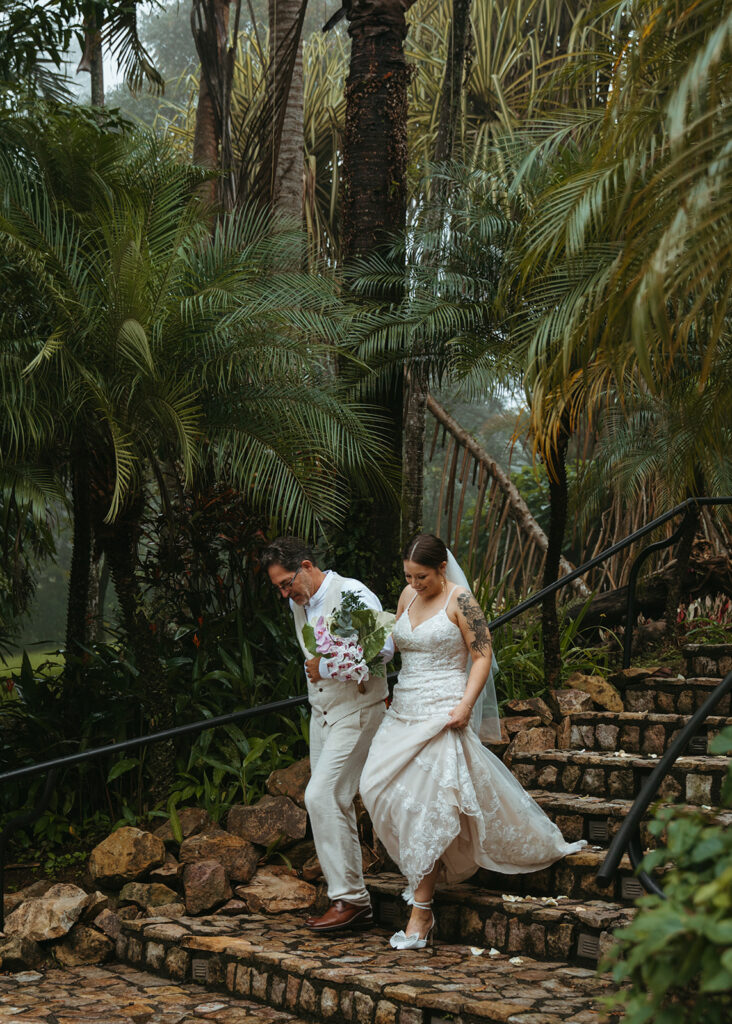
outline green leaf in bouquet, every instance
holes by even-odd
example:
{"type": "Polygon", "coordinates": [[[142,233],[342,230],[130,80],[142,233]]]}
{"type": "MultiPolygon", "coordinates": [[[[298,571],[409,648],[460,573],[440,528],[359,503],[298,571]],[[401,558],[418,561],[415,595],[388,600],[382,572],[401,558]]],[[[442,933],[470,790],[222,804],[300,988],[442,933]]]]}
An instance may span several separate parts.
{"type": "Polygon", "coordinates": [[[302,634],[303,638],[303,642],[307,650],[313,655],[317,654],[316,640],[313,626],[307,623],[303,627],[302,634]]]}

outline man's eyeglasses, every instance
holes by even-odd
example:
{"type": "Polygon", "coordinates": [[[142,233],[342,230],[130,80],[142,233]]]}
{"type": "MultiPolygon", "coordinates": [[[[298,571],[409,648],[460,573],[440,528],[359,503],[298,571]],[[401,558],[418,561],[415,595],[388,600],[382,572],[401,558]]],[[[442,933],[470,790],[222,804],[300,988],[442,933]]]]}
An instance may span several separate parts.
{"type": "Polygon", "coordinates": [[[290,591],[298,574],[299,574],[303,566],[300,566],[295,572],[289,580],[279,584],[273,584],[276,590],[286,596],[290,591]]]}

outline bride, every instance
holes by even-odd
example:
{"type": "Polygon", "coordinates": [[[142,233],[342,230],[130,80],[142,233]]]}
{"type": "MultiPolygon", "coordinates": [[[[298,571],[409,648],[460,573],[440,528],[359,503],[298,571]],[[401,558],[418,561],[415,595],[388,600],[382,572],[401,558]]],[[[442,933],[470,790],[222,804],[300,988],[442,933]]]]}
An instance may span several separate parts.
{"type": "Polygon", "coordinates": [[[404,897],[413,908],[406,929],[390,938],[393,948],[424,948],[435,924],[431,908],[436,881],[457,882],[469,878],[480,866],[504,874],[534,872],[583,847],[585,842],[569,843],[503,764],[483,746],[477,730],[488,740],[501,738],[492,675],[492,643],[485,618],[456,561],[439,538],[421,533],[403,551],[406,586],[399,599],[393,637],[403,661],[393,700],[373,740],[360,782],[362,798],[379,838],[408,881],[404,897]]]}

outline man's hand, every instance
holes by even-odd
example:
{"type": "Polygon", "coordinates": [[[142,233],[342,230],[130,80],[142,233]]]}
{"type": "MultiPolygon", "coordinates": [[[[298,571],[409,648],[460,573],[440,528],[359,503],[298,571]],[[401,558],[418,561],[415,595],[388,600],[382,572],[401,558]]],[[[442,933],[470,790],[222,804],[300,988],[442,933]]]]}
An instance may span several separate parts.
{"type": "Polygon", "coordinates": [[[319,655],[308,659],[305,663],[305,668],[309,681],[314,684],[323,678],[320,674],[319,667],[321,659],[319,655]]]}

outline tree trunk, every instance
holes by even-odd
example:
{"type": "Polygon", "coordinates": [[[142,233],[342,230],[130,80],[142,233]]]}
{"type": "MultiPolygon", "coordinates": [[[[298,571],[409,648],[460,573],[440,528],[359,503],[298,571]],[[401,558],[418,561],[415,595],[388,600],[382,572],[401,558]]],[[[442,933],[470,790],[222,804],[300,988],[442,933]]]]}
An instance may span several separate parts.
{"type": "MultiPolygon", "coordinates": [[[[550,520],[547,551],[542,587],[548,586],[558,578],[560,560],[566,525],[568,504],[568,490],[566,468],[566,456],[569,438],[568,427],[564,424],[548,458],[546,466],[549,484],[550,502],[550,520]]],[[[556,591],[542,600],[542,631],[545,685],[549,688],[556,688],[560,685],[561,667],[561,654],[559,625],[557,611],[557,595],[556,591]]]]}
{"type": "Polygon", "coordinates": [[[66,656],[75,657],[81,655],[81,649],[88,641],[88,618],[89,586],[92,544],[88,461],[86,452],[77,450],[73,458],[71,474],[73,531],[72,549],[67,608],[66,633],[66,656]]]}
{"type": "MultiPolygon", "coordinates": [[[[407,30],[405,13],[414,0],[353,0],[346,8],[351,46],[349,74],[346,85],[346,106],[342,162],[342,255],[345,263],[384,250],[405,228],[407,187],[407,87],[411,74],[402,49],[407,30]]],[[[400,522],[391,509],[379,503],[373,505],[370,520],[370,535],[380,541],[375,547],[372,578],[382,594],[392,590],[400,553],[400,522]]],[[[401,374],[379,399],[391,415],[391,446],[396,464],[401,466],[403,457],[404,388],[401,374]]],[[[383,298],[397,303],[402,295],[394,294],[383,298]]]]}
{"type": "Polygon", "coordinates": [[[470,28],[470,14],[471,0],[453,0],[453,8],[444,77],[441,92],[439,111],[439,121],[435,149],[435,161],[439,163],[451,159],[454,145],[455,131],[459,121],[467,45],[470,28]]]}
{"type": "Polygon", "coordinates": [[[202,199],[212,205],[216,203],[229,210],[233,205],[233,180],[232,167],[233,159],[230,126],[230,97],[234,56],[240,8],[240,2],[236,3],[234,42],[229,47],[229,12],[231,0],[193,0],[191,12],[191,29],[200,63],[200,78],[193,147],[193,163],[210,170],[226,172],[219,178],[208,181],[201,186],[200,193],[202,199]]]}
{"type": "MultiPolygon", "coordinates": [[[[276,86],[280,74],[290,77],[279,144],[277,148],[272,195],[273,207],[279,212],[300,221],[303,214],[303,187],[304,165],[303,115],[304,90],[303,83],[303,58],[301,32],[302,0],[269,0],[270,52],[270,76],[272,85],[268,99],[274,107],[278,93],[276,86]],[[294,45],[294,56],[287,51],[294,45]]],[[[276,122],[276,110],[272,110],[272,122],[276,122]]]]}
{"type": "MultiPolygon", "coordinates": [[[[164,670],[161,664],[151,622],[147,619],[136,570],[140,503],[134,503],[122,511],[116,521],[101,531],[101,538],[117,596],[129,645],[133,652],[136,665],[148,695],[148,705],[145,716],[151,733],[174,726],[173,703],[165,682],[164,670]]],[[[150,792],[154,804],[165,802],[175,778],[175,751],[172,740],[152,745],[149,756],[149,768],[152,779],[150,792]]]]}
{"type": "MultiPolygon", "coordinates": [[[[417,344],[412,362],[405,380],[403,423],[402,494],[402,541],[404,542],[422,530],[423,514],[424,444],[429,381],[419,360],[420,348],[417,344]]],[[[460,105],[469,25],[470,0],[453,0],[453,10],[445,71],[440,102],[440,116],[435,149],[435,162],[443,162],[451,158],[460,105]]]]}
{"type": "Polygon", "coordinates": [[[77,68],[77,73],[85,71],[90,73],[90,91],[91,105],[95,107],[103,107],[105,102],[102,40],[101,35],[101,22],[98,23],[96,14],[92,14],[84,19],[84,47],[81,59],[77,68]]]}
{"type": "Polygon", "coordinates": [[[666,598],[665,608],[666,634],[669,638],[674,637],[678,638],[681,633],[681,625],[678,621],[678,608],[682,593],[688,592],[688,585],[689,565],[693,542],[699,526],[700,514],[698,506],[693,506],[687,510],[682,525],[682,531],[677,550],[675,570],[670,580],[666,598]]]}
{"type": "Polygon", "coordinates": [[[411,74],[402,49],[407,30],[404,14],[413,0],[353,0],[346,12],[352,41],[349,74],[346,85],[346,110],[343,143],[342,186],[343,190],[342,241],[344,259],[367,255],[382,247],[404,229],[406,210],[407,131],[407,85],[411,74]]]}
{"type": "Polygon", "coordinates": [[[90,501],[88,453],[77,447],[72,458],[71,477],[73,532],[66,621],[66,651],[63,678],[61,715],[63,723],[63,729],[67,739],[75,738],[78,725],[78,706],[83,694],[83,668],[81,659],[89,639],[89,625],[88,614],[90,571],[92,552],[92,531],[90,501]]]}
{"type": "Polygon", "coordinates": [[[402,543],[406,544],[412,537],[423,530],[424,454],[425,426],[428,391],[425,375],[419,362],[413,362],[405,376],[403,430],[402,491],[402,543]]]}

